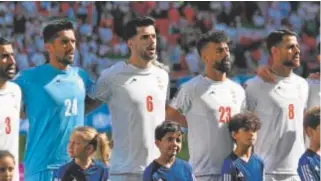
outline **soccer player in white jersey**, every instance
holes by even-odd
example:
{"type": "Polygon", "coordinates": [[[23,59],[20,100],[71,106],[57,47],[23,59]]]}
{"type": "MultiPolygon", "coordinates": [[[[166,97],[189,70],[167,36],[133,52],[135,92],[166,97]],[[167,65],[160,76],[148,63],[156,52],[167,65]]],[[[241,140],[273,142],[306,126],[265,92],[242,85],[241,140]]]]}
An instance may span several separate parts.
{"type": "Polygon", "coordinates": [[[264,82],[263,79],[257,76],[251,79],[246,82],[246,92],[248,109],[258,115],[262,122],[262,126],[258,133],[258,139],[255,145],[255,152],[264,159],[266,171],[266,181],[300,181],[296,171],[298,160],[304,151],[303,126],[303,115],[307,102],[309,89],[306,80],[299,76],[293,73],[293,69],[300,65],[300,50],[295,33],[287,30],[278,30],[269,34],[267,38],[267,47],[272,58],[273,62],[270,68],[275,78],[275,83],[264,82]]]}
{"type": "Polygon", "coordinates": [[[114,144],[111,156],[110,165],[110,177],[112,181],[135,181],[142,180],[142,175],[146,166],[159,156],[159,151],[154,143],[154,129],[165,120],[165,106],[169,77],[167,72],[160,63],[156,62],[156,34],[154,25],[155,21],[151,18],[147,17],[141,17],[132,20],[127,23],[124,29],[125,32],[124,37],[131,52],[131,55],[128,61],[117,63],[109,69],[104,70],[97,82],[95,97],[107,103],[111,113],[111,120],[113,127],[113,135],[114,144]]]}
{"type": "Polygon", "coordinates": [[[245,108],[245,92],[241,86],[227,78],[227,74],[231,68],[230,55],[228,44],[229,38],[223,31],[212,31],[203,35],[197,43],[197,47],[200,55],[205,65],[204,74],[196,76],[191,80],[181,86],[177,94],[167,108],[167,120],[172,120],[177,122],[186,127],[188,124],[188,136],[190,159],[195,176],[198,181],[218,181],[220,176],[221,166],[225,157],[233,150],[233,143],[227,128],[227,124],[232,116],[238,113],[245,108]],[[184,115],[186,119],[182,119],[181,115],[184,115]]]}
{"type": "Polygon", "coordinates": [[[21,95],[21,91],[18,85],[14,83],[9,81],[16,75],[16,62],[14,58],[14,53],[11,42],[4,38],[0,36],[0,148],[4,150],[8,150],[15,158],[15,172],[13,180],[18,181],[19,179],[18,159],[19,131],[20,117],[21,95]]]}

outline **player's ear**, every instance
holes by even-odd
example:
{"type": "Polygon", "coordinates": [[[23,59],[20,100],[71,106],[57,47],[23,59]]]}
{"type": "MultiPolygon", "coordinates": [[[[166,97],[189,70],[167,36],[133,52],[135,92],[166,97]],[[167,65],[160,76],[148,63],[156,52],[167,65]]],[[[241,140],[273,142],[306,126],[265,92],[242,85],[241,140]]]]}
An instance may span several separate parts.
{"type": "Polygon", "coordinates": [[[160,147],[160,140],[156,140],[155,143],[155,144],[159,149],[160,147]]]}
{"type": "Polygon", "coordinates": [[[130,38],[128,41],[127,39],[127,44],[129,48],[132,48],[133,46],[133,42],[130,38]]]}
{"type": "Polygon", "coordinates": [[[234,140],[236,140],[237,136],[237,132],[233,131],[232,130],[231,135],[234,140]]]}
{"type": "Polygon", "coordinates": [[[45,50],[50,51],[52,46],[51,43],[45,43],[44,46],[45,50]]]}
{"type": "Polygon", "coordinates": [[[271,54],[273,55],[277,53],[278,53],[278,48],[274,46],[272,47],[271,48],[271,54]]]}

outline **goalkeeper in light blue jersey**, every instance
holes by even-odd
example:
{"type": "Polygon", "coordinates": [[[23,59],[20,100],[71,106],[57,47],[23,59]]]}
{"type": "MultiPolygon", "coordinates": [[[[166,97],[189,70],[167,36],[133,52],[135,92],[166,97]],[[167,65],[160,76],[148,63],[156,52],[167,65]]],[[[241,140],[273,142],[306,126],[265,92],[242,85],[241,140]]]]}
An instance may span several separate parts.
{"type": "MultiPolygon", "coordinates": [[[[53,169],[70,161],[69,155],[65,152],[71,132],[75,127],[84,125],[85,103],[86,95],[92,89],[93,83],[85,71],[79,68],[70,66],[73,62],[76,45],[76,41],[73,24],[65,19],[50,21],[44,28],[43,35],[45,47],[49,55],[49,63],[20,72],[14,81],[20,86],[22,90],[25,112],[30,124],[27,139],[24,163],[25,169],[25,181],[48,181],[52,180],[53,169]]],[[[89,103],[96,103],[93,100],[89,103]]]]}

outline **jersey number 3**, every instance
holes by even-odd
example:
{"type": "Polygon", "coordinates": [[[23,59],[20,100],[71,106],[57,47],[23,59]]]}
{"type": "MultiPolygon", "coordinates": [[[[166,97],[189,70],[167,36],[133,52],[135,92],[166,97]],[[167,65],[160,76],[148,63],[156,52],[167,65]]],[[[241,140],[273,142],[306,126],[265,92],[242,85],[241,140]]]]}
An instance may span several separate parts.
{"type": "Polygon", "coordinates": [[[77,115],[78,110],[77,109],[77,99],[72,99],[74,100],[68,99],[66,99],[64,103],[65,103],[66,108],[65,112],[65,116],[73,116],[77,115]]]}
{"type": "Polygon", "coordinates": [[[147,96],[146,99],[146,107],[148,112],[152,112],[153,110],[153,97],[151,96],[147,96]]]}
{"type": "Polygon", "coordinates": [[[6,134],[10,134],[11,132],[11,119],[8,117],[6,117],[5,122],[5,132],[6,134]]]}

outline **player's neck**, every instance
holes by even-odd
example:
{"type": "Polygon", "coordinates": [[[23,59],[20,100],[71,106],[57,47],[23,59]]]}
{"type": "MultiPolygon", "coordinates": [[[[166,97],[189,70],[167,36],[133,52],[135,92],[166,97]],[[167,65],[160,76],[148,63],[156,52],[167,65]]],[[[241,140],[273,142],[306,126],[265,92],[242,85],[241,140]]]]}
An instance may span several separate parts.
{"type": "Polygon", "coordinates": [[[239,146],[239,144],[235,150],[234,149],[234,154],[236,155],[243,160],[247,162],[248,162],[248,161],[250,158],[252,154],[253,148],[252,146],[239,146]]]}
{"type": "Polygon", "coordinates": [[[5,89],[6,88],[7,80],[4,80],[0,79],[0,90],[3,89],[5,89]]]}
{"type": "Polygon", "coordinates": [[[320,145],[312,144],[311,144],[309,148],[311,150],[319,155],[320,155],[320,145]]]}
{"type": "Polygon", "coordinates": [[[289,77],[292,72],[292,68],[287,67],[282,65],[272,65],[271,70],[272,72],[278,76],[285,77],[289,77]]]}
{"type": "Polygon", "coordinates": [[[50,59],[49,64],[58,69],[62,70],[66,70],[68,67],[68,65],[65,65],[61,63],[56,60],[50,59]]]}
{"type": "Polygon", "coordinates": [[[128,61],[128,63],[136,67],[141,69],[145,69],[147,68],[151,65],[151,61],[147,61],[143,60],[140,58],[136,56],[131,56],[128,61]]]}
{"type": "Polygon", "coordinates": [[[169,157],[162,155],[157,159],[156,158],[156,162],[163,166],[167,168],[170,168],[171,166],[175,161],[175,156],[169,157]]]}
{"type": "Polygon", "coordinates": [[[81,167],[81,168],[85,170],[85,169],[89,168],[92,163],[92,159],[90,158],[76,158],[75,161],[75,163],[81,167]]]}
{"type": "Polygon", "coordinates": [[[210,68],[206,68],[205,71],[205,76],[206,76],[211,79],[215,81],[223,81],[227,79],[226,74],[227,73],[221,73],[223,72],[213,70],[210,66],[210,68]],[[211,69],[212,69],[212,70],[208,70],[211,69]]]}

